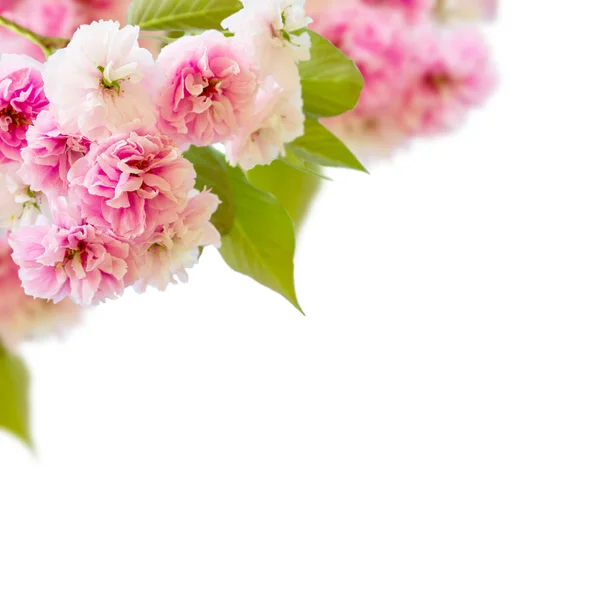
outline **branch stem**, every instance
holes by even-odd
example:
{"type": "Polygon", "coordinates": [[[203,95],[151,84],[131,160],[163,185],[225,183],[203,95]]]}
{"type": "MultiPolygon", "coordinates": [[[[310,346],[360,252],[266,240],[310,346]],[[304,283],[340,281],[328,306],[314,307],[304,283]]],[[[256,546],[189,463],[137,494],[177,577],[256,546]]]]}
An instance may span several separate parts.
{"type": "Polygon", "coordinates": [[[68,44],[68,40],[60,38],[49,37],[40,35],[29,29],[20,25],[17,23],[0,15],[0,26],[10,30],[38,45],[43,51],[47,59],[55,50],[65,47],[68,44]]]}

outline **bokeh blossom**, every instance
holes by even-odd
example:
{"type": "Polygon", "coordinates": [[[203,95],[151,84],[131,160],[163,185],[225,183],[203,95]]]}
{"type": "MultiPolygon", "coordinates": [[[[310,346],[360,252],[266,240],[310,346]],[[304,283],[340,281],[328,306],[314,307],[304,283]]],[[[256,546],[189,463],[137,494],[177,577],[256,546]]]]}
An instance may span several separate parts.
{"type": "Polygon", "coordinates": [[[399,10],[409,21],[416,21],[424,17],[428,17],[431,13],[435,5],[435,0],[362,0],[367,4],[379,7],[384,6],[399,10]]]}
{"type": "MultiPolygon", "coordinates": [[[[85,21],[85,2],[78,3],[73,0],[17,0],[8,3],[8,7],[4,2],[0,8],[0,14],[5,17],[42,35],[63,38],[69,38],[80,24],[85,21]]],[[[45,58],[43,51],[37,44],[11,31],[1,28],[0,33],[0,48],[2,53],[25,54],[43,62],[45,58]]]]}
{"type": "Polygon", "coordinates": [[[487,46],[477,32],[469,27],[442,32],[440,36],[433,36],[426,45],[419,47],[414,55],[415,77],[408,88],[404,103],[402,115],[405,130],[412,135],[424,135],[441,133],[452,129],[460,125],[469,109],[482,104],[493,90],[496,81],[487,46]]]}
{"type": "Polygon", "coordinates": [[[0,237],[0,344],[12,348],[26,339],[39,336],[43,334],[60,331],[76,320],[78,313],[77,307],[71,300],[67,299],[57,304],[43,300],[35,299],[25,294],[18,272],[18,267],[11,257],[12,251],[6,237],[0,237]]]}
{"type": "MultiPolygon", "coordinates": [[[[325,120],[325,124],[365,158],[388,156],[396,149],[417,136],[441,134],[461,124],[470,109],[481,105],[491,94],[496,80],[487,43],[472,25],[448,25],[438,18],[437,10],[462,10],[465,0],[451,0],[443,3],[399,0],[353,0],[341,8],[333,2],[327,5],[319,0],[314,15],[314,27],[354,60],[364,77],[365,84],[356,109],[338,117],[325,120]]],[[[467,0],[469,9],[473,3],[477,10],[485,11],[489,0],[467,0]]]]}

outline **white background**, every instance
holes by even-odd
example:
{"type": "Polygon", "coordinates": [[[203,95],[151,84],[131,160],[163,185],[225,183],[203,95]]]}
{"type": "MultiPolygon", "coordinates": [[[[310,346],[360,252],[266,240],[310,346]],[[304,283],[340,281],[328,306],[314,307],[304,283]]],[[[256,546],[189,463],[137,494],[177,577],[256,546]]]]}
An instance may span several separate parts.
{"type": "Polygon", "coordinates": [[[498,95],[455,136],[417,144],[369,176],[340,174],[320,200],[301,239],[296,278],[307,319],[275,295],[227,269],[214,251],[205,254],[190,283],[164,294],[132,295],[98,309],[64,343],[48,341],[27,346],[24,353],[34,373],[34,428],[37,457],[9,437],[0,435],[0,598],[8,600],[247,600],[469,600],[592,599],[596,598],[596,178],[595,6],[589,1],[505,0],[499,23],[489,32],[503,80],[498,95]]]}

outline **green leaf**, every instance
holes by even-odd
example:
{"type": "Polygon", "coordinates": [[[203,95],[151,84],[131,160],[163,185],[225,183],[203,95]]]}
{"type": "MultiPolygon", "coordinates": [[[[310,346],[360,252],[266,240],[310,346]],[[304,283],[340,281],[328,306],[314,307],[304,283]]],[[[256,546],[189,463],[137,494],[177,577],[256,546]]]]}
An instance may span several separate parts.
{"type": "Polygon", "coordinates": [[[285,207],[294,223],[296,230],[299,229],[309,211],[322,183],[321,179],[315,175],[298,170],[278,160],[269,165],[256,167],[247,173],[248,178],[251,183],[275,196],[285,207]]]}
{"type": "Polygon", "coordinates": [[[363,77],[353,62],[329,41],[314,32],[309,30],[312,42],[311,51],[311,60],[299,63],[305,112],[319,117],[339,115],[352,109],[356,106],[364,83],[363,77]]]}
{"type": "Polygon", "coordinates": [[[193,146],[185,153],[185,157],[193,163],[197,176],[195,187],[201,191],[206,187],[219,197],[221,203],[211,219],[212,224],[217,228],[221,235],[227,234],[232,227],[235,213],[234,193],[229,173],[230,168],[223,155],[211,147],[197,147],[193,146]]]}
{"type": "Polygon", "coordinates": [[[307,117],[305,124],[305,135],[288,145],[299,158],[305,161],[329,167],[344,167],[361,171],[367,172],[365,168],[344,143],[335,136],[314,118],[307,117]]]}
{"type": "Polygon", "coordinates": [[[308,162],[306,162],[299,158],[293,150],[286,145],[285,152],[285,156],[278,159],[279,161],[284,163],[288,166],[301,172],[308,175],[312,175],[320,179],[328,181],[332,181],[332,179],[323,173],[321,169],[315,164],[308,162]]]}
{"type": "Polygon", "coordinates": [[[222,237],[221,255],[229,266],[236,271],[246,275],[283,296],[302,312],[296,296],[294,281],[294,268],[295,238],[294,225],[287,211],[279,200],[272,195],[252,185],[241,168],[228,166],[222,154],[212,148],[192,148],[184,154],[194,164],[197,171],[197,178],[213,189],[214,193],[226,188],[226,180],[231,188],[231,203],[234,208],[234,216],[232,226],[222,237]],[[208,170],[214,166],[216,173],[208,170]],[[225,176],[221,170],[222,166],[225,170],[225,176]]]}
{"type": "Polygon", "coordinates": [[[28,398],[29,380],[27,370],[22,360],[18,357],[9,353],[0,346],[0,427],[5,429],[14,434],[31,447],[31,439],[29,429],[29,413],[28,398]]]}
{"type": "Polygon", "coordinates": [[[133,0],[128,11],[128,23],[139,26],[141,30],[173,30],[188,31],[210,29],[221,29],[221,21],[243,8],[239,0],[133,0]]]}
{"type": "Polygon", "coordinates": [[[281,203],[272,195],[253,186],[240,169],[233,169],[232,178],[236,208],[234,224],[228,235],[222,237],[221,255],[231,268],[252,278],[283,296],[302,312],[296,296],[294,280],[294,266],[295,238],[294,225],[288,213],[281,203]]]}

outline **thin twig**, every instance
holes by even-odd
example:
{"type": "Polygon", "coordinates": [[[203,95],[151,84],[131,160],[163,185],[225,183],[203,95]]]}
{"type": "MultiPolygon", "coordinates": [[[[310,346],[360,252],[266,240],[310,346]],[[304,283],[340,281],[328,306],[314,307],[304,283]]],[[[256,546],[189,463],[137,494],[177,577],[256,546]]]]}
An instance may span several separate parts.
{"type": "Polygon", "coordinates": [[[10,30],[38,45],[43,51],[47,59],[55,50],[65,47],[69,41],[68,39],[49,37],[40,35],[27,28],[20,25],[19,24],[0,15],[0,26],[10,30]]]}

